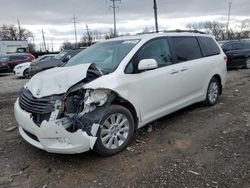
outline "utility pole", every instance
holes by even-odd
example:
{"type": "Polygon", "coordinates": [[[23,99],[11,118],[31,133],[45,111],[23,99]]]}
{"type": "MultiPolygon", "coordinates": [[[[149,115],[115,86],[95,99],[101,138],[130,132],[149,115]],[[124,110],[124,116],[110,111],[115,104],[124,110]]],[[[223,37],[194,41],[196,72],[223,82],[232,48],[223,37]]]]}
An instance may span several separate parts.
{"type": "Polygon", "coordinates": [[[51,39],[51,51],[54,52],[53,43],[51,39]]]}
{"type": "Polygon", "coordinates": [[[47,52],[45,39],[43,30],[42,29],[42,34],[44,47],[45,51],[47,52]]]}
{"type": "Polygon", "coordinates": [[[229,24],[231,11],[232,2],[228,2],[229,4],[228,16],[227,25],[227,34],[229,31],[229,24]]]}
{"type": "Polygon", "coordinates": [[[88,24],[86,24],[86,30],[88,41],[87,42],[88,44],[86,45],[90,46],[92,43],[92,38],[89,31],[90,30],[88,26],[88,24]]]}
{"type": "Polygon", "coordinates": [[[76,17],[74,14],[73,17],[74,28],[75,38],[75,48],[77,48],[77,38],[76,25],[76,17]]]}
{"type": "Polygon", "coordinates": [[[154,11],[155,23],[155,27],[157,34],[159,31],[158,27],[158,23],[157,10],[157,5],[156,0],[153,0],[154,6],[153,7],[154,11]]]}
{"type": "Polygon", "coordinates": [[[19,19],[17,19],[19,32],[19,40],[21,40],[21,31],[19,19]]]}
{"type": "Polygon", "coordinates": [[[117,35],[116,22],[116,9],[120,7],[116,6],[116,2],[118,1],[121,2],[121,0],[109,0],[112,1],[112,6],[109,7],[113,9],[113,13],[114,27],[114,37],[118,36],[117,35]]]}

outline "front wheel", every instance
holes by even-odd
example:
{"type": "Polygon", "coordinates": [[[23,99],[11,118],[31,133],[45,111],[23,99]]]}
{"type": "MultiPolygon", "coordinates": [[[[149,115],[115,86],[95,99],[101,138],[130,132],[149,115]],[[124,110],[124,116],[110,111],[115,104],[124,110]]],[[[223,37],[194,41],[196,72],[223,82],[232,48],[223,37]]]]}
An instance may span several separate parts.
{"type": "Polygon", "coordinates": [[[246,69],[250,69],[250,58],[247,58],[246,61],[246,66],[245,64],[246,69]]]}
{"type": "Polygon", "coordinates": [[[212,106],[216,104],[218,100],[220,91],[220,84],[218,80],[219,79],[217,79],[214,77],[213,77],[210,82],[208,86],[206,98],[206,104],[210,106],[212,106]]]}
{"type": "Polygon", "coordinates": [[[97,140],[95,146],[95,151],[99,154],[103,156],[108,156],[116,154],[126,148],[134,134],[134,120],[132,115],[129,110],[122,106],[118,105],[112,105],[107,108],[105,113],[101,121],[99,129],[97,133],[97,140]]]}
{"type": "Polygon", "coordinates": [[[28,68],[24,70],[23,74],[24,78],[30,78],[30,73],[29,68],[28,68]]]}

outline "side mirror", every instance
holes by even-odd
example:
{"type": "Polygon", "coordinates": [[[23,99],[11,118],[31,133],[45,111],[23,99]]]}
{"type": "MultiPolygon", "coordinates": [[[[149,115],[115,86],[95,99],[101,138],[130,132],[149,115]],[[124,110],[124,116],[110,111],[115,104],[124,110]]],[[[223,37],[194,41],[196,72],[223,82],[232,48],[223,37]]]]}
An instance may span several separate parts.
{"type": "Polygon", "coordinates": [[[155,59],[144,59],[140,61],[138,65],[138,70],[148,70],[158,68],[158,65],[155,59]]]}
{"type": "Polygon", "coordinates": [[[65,63],[69,61],[70,60],[70,56],[67,56],[61,61],[65,63]]]}

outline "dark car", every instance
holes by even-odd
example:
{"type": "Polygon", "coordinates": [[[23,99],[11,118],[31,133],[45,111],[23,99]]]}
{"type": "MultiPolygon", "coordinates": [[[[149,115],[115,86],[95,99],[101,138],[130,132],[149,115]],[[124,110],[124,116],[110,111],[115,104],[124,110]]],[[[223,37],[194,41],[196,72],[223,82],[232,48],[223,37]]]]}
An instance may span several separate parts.
{"type": "Polygon", "coordinates": [[[35,59],[35,57],[31,54],[27,53],[24,53],[20,54],[11,54],[3,56],[0,56],[0,73],[3,73],[12,72],[15,66],[22,63],[29,62],[35,59]]]}
{"type": "Polygon", "coordinates": [[[31,76],[35,75],[35,74],[44,70],[49,69],[55,67],[61,66],[66,63],[68,63],[66,62],[85,48],[79,48],[81,49],[65,50],[63,51],[58,54],[54,57],[48,60],[45,60],[41,62],[37,63],[38,62],[33,62],[31,63],[30,72],[31,76]]]}
{"type": "Polygon", "coordinates": [[[223,50],[227,56],[227,68],[245,68],[250,69],[250,42],[246,41],[227,41],[223,42],[218,42],[220,43],[223,50]]]}

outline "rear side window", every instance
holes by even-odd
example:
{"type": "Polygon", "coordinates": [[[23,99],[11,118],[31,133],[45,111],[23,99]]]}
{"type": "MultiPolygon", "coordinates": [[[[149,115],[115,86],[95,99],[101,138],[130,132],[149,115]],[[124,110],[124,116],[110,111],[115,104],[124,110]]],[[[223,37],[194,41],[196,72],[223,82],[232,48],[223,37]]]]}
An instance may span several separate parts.
{"type": "Polygon", "coordinates": [[[173,47],[176,55],[177,61],[177,62],[181,62],[186,61],[197,59],[202,57],[202,56],[201,52],[200,47],[196,38],[194,37],[173,37],[172,40],[173,47]]]}
{"type": "Polygon", "coordinates": [[[220,54],[220,50],[219,48],[213,39],[209,37],[199,37],[200,42],[204,50],[206,56],[210,56],[220,54]]]}
{"type": "Polygon", "coordinates": [[[12,61],[21,61],[27,58],[27,56],[12,56],[10,57],[12,61]]]}
{"type": "Polygon", "coordinates": [[[236,42],[232,43],[232,46],[233,50],[238,50],[243,49],[243,44],[240,42],[236,42]]]}

